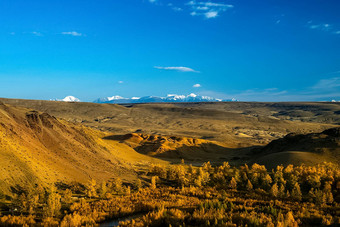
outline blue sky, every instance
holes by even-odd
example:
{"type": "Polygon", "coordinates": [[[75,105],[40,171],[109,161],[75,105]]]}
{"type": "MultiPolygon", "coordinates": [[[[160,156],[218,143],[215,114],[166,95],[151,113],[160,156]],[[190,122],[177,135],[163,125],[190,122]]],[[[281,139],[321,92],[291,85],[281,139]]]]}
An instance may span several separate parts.
{"type": "Polygon", "coordinates": [[[73,95],[84,101],[92,101],[97,98],[118,95],[125,97],[154,95],[161,96],[168,94],[188,94],[192,92],[217,98],[234,98],[244,101],[317,101],[340,100],[340,0],[301,0],[297,1],[275,0],[252,1],[248,0],[213,0],[209,1],[171,0],[36,0],[0,0],[0,97],[35,99],[53,99],[73,95]]]}

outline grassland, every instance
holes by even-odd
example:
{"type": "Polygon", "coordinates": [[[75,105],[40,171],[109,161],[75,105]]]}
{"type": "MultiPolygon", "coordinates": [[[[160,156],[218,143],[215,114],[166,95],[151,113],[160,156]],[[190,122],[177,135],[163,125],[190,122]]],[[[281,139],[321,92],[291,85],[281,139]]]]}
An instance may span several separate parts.
{"type": "Polygon", "coordinates": [[[235,225],[262,226],[282,226],[339,224],[339,192],[340,132],[339,127],[340,105],[335,103],[206,103],[121,105],[82,103],[69,103],[49,101],[1,99],[0,106],[0,222],[4,225],[34,225],[67,226],[96,225],[103,222],[116,223],[118,218],[129,217],[121,226],[185,226],[231,226],[235,225]]]}

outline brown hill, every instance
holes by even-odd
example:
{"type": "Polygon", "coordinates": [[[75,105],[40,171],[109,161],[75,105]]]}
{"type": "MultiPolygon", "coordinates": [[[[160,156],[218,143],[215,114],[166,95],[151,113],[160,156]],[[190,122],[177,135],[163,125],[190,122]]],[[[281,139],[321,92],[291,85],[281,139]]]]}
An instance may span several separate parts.
{"type": "MultiPolygon", "coordinates": [[[[304,150],[300,147],[292,147],[288,150],[281,150],[280,146],[269,148],[274,152],[262,153],[265,157],[260,160],[258,154],[248,153],[255,146],[263,146],[284,136],[291,133],[300,134],[307,134],[319,132],[336,126],[339,122],[340,105],[336,103],[244,103],[240,102],[234,103],[176,103],[120,105],[87,103],[70,103],[50,101],[9,99],[0,99],[4,102],[17,107],[25,112],[22,116],[25,120],[34,122],[35,116],[25,115],[28,110],[23,108],[31,108],[58,117],[60,123],[77,129],[77,132],[71,131],[68,135],[71,139],[74,133],[82,135],[78,130],[81,126],[77,123],[96,129],[100,129],[103,133],[85,127],[85,136],[89,134],[96,139],[94,144],[98,143],[105,147],[109,146],[108,150],[117,152],[114,156],[121,160],[135,160],[153,157],[169,160],[173,162],[178,161],[183,158],[187,161],[199,164],[205,161],[211,161],[218,164],[224,161],[232,161],[236,164],[255,159],[267,163],[275,162],[288,163],[300,163],[308,160],[312,157],[312,161],[316,160],[315,155],[321,160],[329,159],[327,155],[321,155],[313,151],[304,150]],[[122,155],[125,150],[130,151],[122,155]],[[283,152],[288,152],[286,156],[283,152]],[[72,124],[66,121],[76,123],[72,124]],[[308,152],[312,152],[309,156],[308,152]]],[[[38,143],[45,144],[47,140],[53,142],[59,146],[63,146],[63,139],[56,141],[57,136],[51,138],[45,138],[38,143]]],[[[302,136],[294,141],[286,142],[294,144],[308,144],[308,142],[296,142],[306,137],[302,136]]],[[[45,132],[48,128],[46,122],[43,128],[45,132]]],[[[39,122],[47,121],[39,118],[39,122]]],[[[86,141],[87,137],[81,137],[86,141]]],[[[322,149],[322,141],[319,145],[322,149]]],[[[91,150],[86,147],[84,149],[91,150]]]]}
{"type": "Polygon", "coordinates": [[[293,134],[289,134],[283,138],[273,141],[263,148],[255,150],[255,154],[257,157],[254,162],[257,162],[265,165],[271,167],[281,164],[287,165],[288,164],[299,164],[303,163],[311,165],[326,161],[332,162],[338,164],[340,163],[340,128],[338,127],[326,130],[320,133],[312,133],[304,135],[293,134]]]}
{"type": "Polygon", "coordinates": [[[139,153],[154,157],[172,161],[173,162],[179,162],[182,158],[187,162],[200,164],[207,161],[210,161],[214,163],[220,163],[227,160],[231,160],[234,164],[235,156],[239,160],[242,155],[243,157],[245,152],[240,149],[230,149],[224,144],[220,142],[185,137],[156,135],[150,135],[139,133],[132,133],[124,135],[117,135],[106,137],[106,139],[118,141],[126,143],[139,153]]]}
{"type": "Polygon", "coordinates": [[[340,122],[340,105],[336,103],[248,103],[241,102],[213,103],[163,103],[123,105],[87,103],[70,103],[50,101],[9,99],[0,99],[4,102],[16,106],[35,109],[72,122],[80,122],[85,125],[115,134],[125,134],[137,132],[150,135],[154,134],[203,139],[222,142],[229,148],[249,147],[256,145],[264,145],[275,139],[281,138],[289,133],[303,134],[321,131],[333,127],[340,122]]]}
{"type": "Polygon", "coordinates": [[[162,162],[152,158],[138,153],[129,146],[115,141],[101,139],[110,135],[109,134],[88,128],[79,124],[70,123],[64,120],[58,119],[48,114],[23,108],[15,108],[0,102],[0,189],[5,192],[9,192],[11,186],[21,185],[22,186],[40,183],[44,185],[49,183],[62,181],[66,183],[74,181],[84,183],[92,178],[99,182],[120,176],[128,180],[133,180],[136,176],[134,168],[141,165],[147,166],[151,162],[162,162]]]}

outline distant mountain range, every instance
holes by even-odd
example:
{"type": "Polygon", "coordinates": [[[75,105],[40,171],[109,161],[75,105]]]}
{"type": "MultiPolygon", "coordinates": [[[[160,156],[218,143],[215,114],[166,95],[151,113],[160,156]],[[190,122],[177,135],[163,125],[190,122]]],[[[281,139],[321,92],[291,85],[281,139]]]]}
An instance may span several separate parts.
{"type": "MultiPolygon", "coordinates": [[[[166,97],[152,96],[139,97],[125,98],[118,95],[110,97],[103,98],[99,98],[93,101],[95,103],[108,103],[114,104],[137,103],[163,103],[168,102],[172,103],[181,102],[229,102],[238,101],[235,99],[219,99],[207,96],[195,95],[197,94],[192,93],[188,95],[184,95],[168,94],[166,97]]],[[[81,102],[81,100],[73,96],[66,96],[65,98],[61,99],[51,99],[51,101],[77,102],[81,102]]]]}
{"type": "Polygon", "coordinates": [[[119,96],[115,96],[103,98],[100,98],[92,102],[97,103],[113,103],[117,104],[130,103],[149,103],[180,102],[209,102],[238,101],[235,99],[230,99],[226,100],[213,98],[208,96],[202,96],[192,93],[188,95],[183,95],[169,94],[165,97],[152,96],[138,97],[126,98],[119,96]]]}
{"type": "Polygon", "coordinates": [[[67,96],[63,99],[51,99],[51,101],[57,101],[72,102],[80,102],[80,99],[77,98],[73,96],[67,96]]]}
{"type": "MultiPolygon", "coordinates": [[[[168,103],[193,102],[235,102],[239,101],[234,98],[230,99],[220,99],[207,96],[195,95],[197,94],[192,93],[188,95],[186,95],[168,94],[166,97],[152,96],[137,97],[127,98],[117,95],[115,96],[103,98],[99,98],[93,101],[93,103],[105,103],[118,104],[141,103],[163,103],[170,102],[168,103]]],[[[81,100],[73,96],[66,96],[65,98],[61,99],[50,99],[50,101],[76,102],[81,102],[81,100]]],[[[340,99],[339,101],[335,100],[330,100],[332,101],[323,101],[326,102],[340,102],[340,99]]]]}

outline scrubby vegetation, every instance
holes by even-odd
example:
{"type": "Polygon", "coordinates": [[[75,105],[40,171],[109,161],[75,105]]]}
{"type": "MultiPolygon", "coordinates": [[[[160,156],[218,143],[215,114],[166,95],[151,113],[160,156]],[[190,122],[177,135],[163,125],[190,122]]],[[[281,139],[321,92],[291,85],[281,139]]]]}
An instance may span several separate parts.
{"type": "Polygon", "coordinates": [[[254,163],[250,168],[246,165],[233,167],[226,163],[220,166],[212,166],[209,162],[200,167],[186,166],[182,160],[182,164],[166,166],[152,165],[148,171],[140,175],[140,180],[133,183],[123,182],[118,178],[108,182],[98,182],[91,180],[86,185],[74,184],[70,185],[58,184],[49,188],[44,188],[38,185],[34,188],[17,190],[17,195],[3,200],[0,221],[0,225],[24,225],[67,226],[96,225],[102,222],[128,217],[125,221],[120,222],[120,226],[273,226],[312,226],[340,224],[340,171],[338,165],[326,163],[315,166],[279,166],[275,169],[269,171],[263,166],[254,163]]]}

